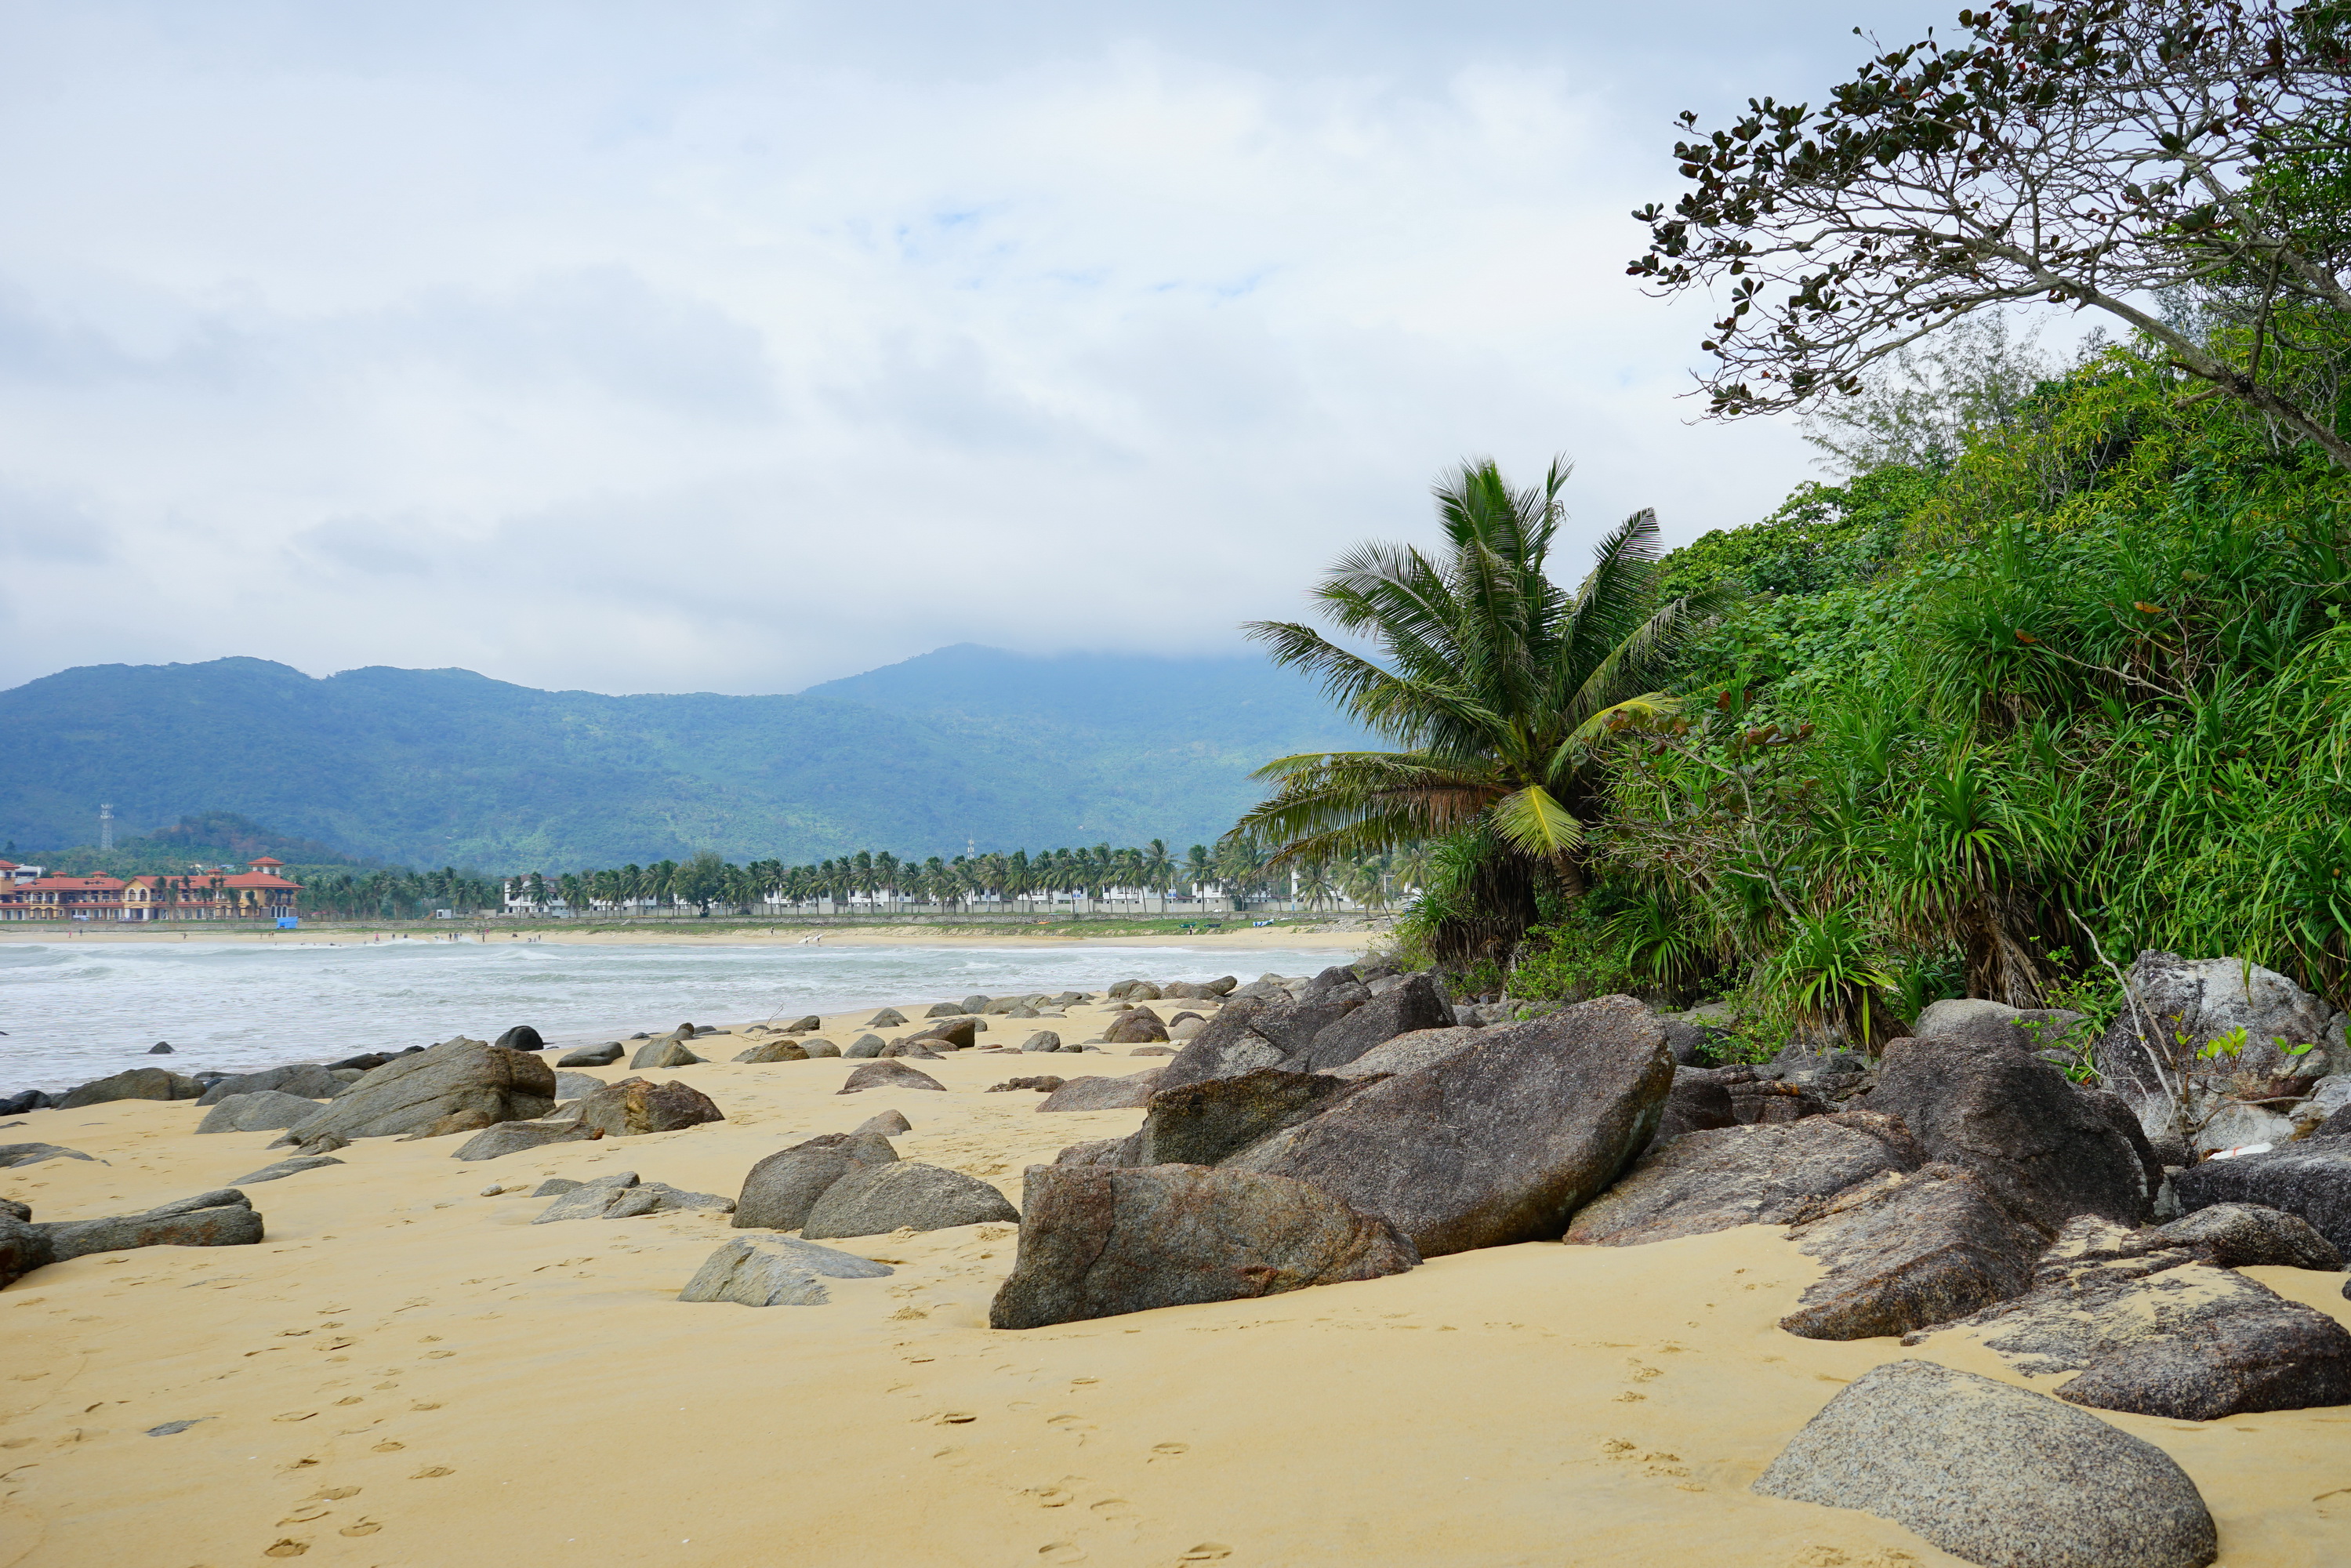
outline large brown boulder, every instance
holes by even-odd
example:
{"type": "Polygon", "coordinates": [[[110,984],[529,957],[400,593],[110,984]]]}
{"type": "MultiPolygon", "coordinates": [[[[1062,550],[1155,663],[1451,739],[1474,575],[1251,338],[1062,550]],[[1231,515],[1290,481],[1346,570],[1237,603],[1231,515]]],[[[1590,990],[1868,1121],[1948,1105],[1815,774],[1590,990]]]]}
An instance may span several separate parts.
{"type": "Polygon", "coordinates": [[[1251,1299],[1319,1284],[1366,1280],[1406,1270],[1421,1260],[1410,1244],[1387,1220],[1356,1211],[1320,1186],[1283,1177],[1188,1166],[1161,1166],[1137,1169],[1058,1165],[1030,1166],[1027,1171],[1019,1256],[990,1307],[993,1328],[1023,1329],[1188,1303],[1251,1299]]]}
{"type": "Polygon", "coordinates": [[[922,1030],[912,1039],[941,1042],[946,1048],[958,1050],[973,1048],[984,1025],[977,1018],[962,1017],[922,1030]]]}
{"type": "Polygon", "coordinates": [[[1018,1221],[1020,1216],[992,1185],[963,1173],[921,1162],[900,1161],[876,1165],[860,1162],[824,1190],[801,1225],[802,1237],[813,1239],[879,1235],[902,1228],[925,1231],[992,1222],[1018,1221]]]}
{"type": "Polygon", "coordinates": [[[502,1124],[481,1131],[451,1153],[453,1157],[465,1162],[496,1158],[519,1152],[532,1152],[557,1143],[591,1140],[603,1135],[597,1129],[569,1119],[554,1122],[520,1122],[502,1124]]]}
{"type": "Polygon", "coordinates": [[[918,1089],[945,1092],[945,1085],[918,1070],[905,1066],[901,1061],[878,1059],[863,1062],[851,1073],[838,1094],[848,1094],[876,1088],[918,1089]]]}
{"type": "Polygon", "coordinates": [[[89,1254],[155,1246],[222,1246],[256,1244],[264,1239],[264,1221],[240,1190],[219,1189],[158,1207],[140,1214],[44,1224],[37,1228],[46,1234],[55,1261],[89,1254]]]}
{"type": "Polygon", "coordinates": [[[1480,1028],[1448,1025],[1445,1027],[1423,1029],[1395,1036],[1348,1061],[1328,1070],[1328,1075],[1346,1079],[1399,1075],[1415,1071],[1474,1047],[1488,1035],[1480,1028]]]}
{"type": "Polygon", "coordinates": [[[1160,1069],[1121,1077],[1091,1076],[1067,1080],[1052,1090],[1036,1108],[1040,1112],[1092,1111],[1137,1108],[1148,1104],[1160,1080],[1160,1069]]]}
{"type": "Polygon", "coordinates": [[[810,1053],[801,1043],[788,1040],[771,1041],[752,1047],[736,1056],[733,1061],[738,1063],[758,1064],[808,1060],[810,1053]]]}
{"type": "Polygon", "coordinates": [[[2098,1103],[2077,1091],[2056,1067],[2019,1048],[1951,1037],[1896,1040],[1886,1048],[1876,1085],[1865,1097],[1866,1109],[1900,1117],[1928,1157],[1975,1170],[1999,1202],[2053,1235],[2074,1216],[2085,1214],[2132,1226],[2147,1218],[2153,1196],[2139,1151],[2098,1103]]]}
{"type": "Polygon", "coordinates": [[[346,1139],[474,1130],[505,1122],[538,1119],[552,1109],[555,1097],[555,1072],[540,1056],[461,1039],[399,1057],[371,1071],[314,1115],[289,1131],[288,1142],[301,1145],[328,1134],[346,1139]]]}
{"type": "Polygon", "coordinates": [[[1291,1176],[1322,1186],[1353,1208],[1392,1219],[1424,1257],[1559,1237],[1579,1207],[1607,1186],[1650,1140],[1672,1084],[1674,1068],[1663,1030],[1648,1009],[1628,998],[1614,997],[1573,1006],[1545,1019],[1498,1029],[1479,1047],[1410,1074],[1376,1082],[1317,1116],[1259,1143],[1222,1167],[1291,1176]]]}
{"type": "Polygon", "coordinates": [[[68,1092],[57,1104],[57,1109],[72,1109],[89,1105],[128,1100],[172,1101],[199,1099],[205,1087],[193,1079],[158,1068],[142,1066],[83,1084],[68,1092]]]}
{"type": "Polygon", "coordinates": [[[2146,1235],[2085,1215],[2070,1223],[2038,1266],[2031,1291],[1945,1327],[1980,1341],[2028,1375],[2081,1373],[2054,1390],[2059,1397],[2082,1405],[2178,1419],[2211,1420],[2236,1414],[2351,1404],[2351,1334],[2330,1316],[2282,1296],[2234,1270],[2215,1267],[2195,1245],[2147,1251],[2146,1235]]]}
{"type": "MultiPolygon", "coordinates": [[[[2003,1568],[2206,1568],[2217,1555],[2216,1526],[2193,1482],[2168,1455],[2149,1442],[2025,1388],[1915,1359],[1876,1366],[1841,1390],[1793,1438],[1751,1486],[1758,1495],[1861,1511],[1891,1520],[1961,1561],[2003,1568]]],[[[1832,1562],[1844,1554],[1823,1551],[1816,1560],[1832,1562]]]]}
{"type": "Polygon", "coordinates": [[[1344,1095],[1360,1090],[1346,1079],[1264,1068],[1233,1078],[1204,1081],[1152,1094],[1146,1116],[1124,1164],[1142,1167],[1167,1164],[1217,1166],[1274,1134],[1322,1113],[1344,1095]]]}
{"type": "Polygon", "coordinates": [[[1161,1083],[1163,1089],[1239,1074],[1260,1067],[1278,1066],[1285,1061],[1288,1051],[1251,1028],[1253,1022],[1275,1010],[1270,1005],[1254,998],[1231,1001],[1167,1062],[1161,1083]]]}
{"type": "Polygon", "coordinates": [[[1293,1071],[1324,1074],[1357,1060],[1370,1051],[1401,1035],[1453,1026],[1451,1005],[1429,972],[1415,973],[1401,985],[1358,1006],[1322,1030],[1289,1063],[1293,1071]]]}
{"type": "Polygon", "coordinates": [[[2193,1211],[2225,1203],[2259,1205],[2300,1218],[2341,1251],[2351,1256],[2351,1136],[2325,1136],[2307,1139],[2261,1154],[2205,1161],[2182,1170],[2174,1178],[2174,1189],[2184,1210],[2193,1211]]]}
{"type": "Polygon", "coordinates": [[[1164,1042],[1169,1040],[1168,1031],[1160,1019],[1149,1009],[1138,1008],[1117,1015],[1107,1028],[1102,1038],[1106,1044],[1140,1044],[1164,1042]]]}
{"type": "Polygon", "coordinates": [[[606,1086],[580,1102],[578,1126],[610,1136],[636,1135],[674,1130],[726,1119],[709,1097],[677,1080],[660,1085],[633,1076],[606,1086]]]}
{"type": "Polygon", "coordinates": [[[1916,1172],[1891,1172],[1838,1195],[1823,1214],[1791,1230],[1805,1252],[1823,1260],[1830,1272],[1807,1290],[1796,1310],[1782,1319],[1779,1327],[1804,1338],[1839,1340],[1897,1335],[1953,1320],[2024,1292],[2047,1238],[2000,1207],[1975,1174],[1951,1166],[1931,1164],[1916,1172]]]}
{"type": "Polygon", "coordinates": [[[899,1157],[886,1138],[877,1134],[831,1134],[811,1138],[758,1161],[747,1173],[736,1205],[732,1225],[747,1228],[797,1229],[806,1222],[820,1197],[841,1177],[866,1166],[896,1162],[899,1157]]]}
{"type": "Polygon", "coordinates": [[[1756,1224],[1790,1224],[1850,1186],[1890,1172],[1916,1170],[1926,1158],[1899,1120],[1866,1112],[1849,1112],[1789,1122],[1701,1131],[1654,1145],[1615,1185],[1581,1210],[1565,1238],[1572,1243],[1636,1245],[1756,1224]]]}

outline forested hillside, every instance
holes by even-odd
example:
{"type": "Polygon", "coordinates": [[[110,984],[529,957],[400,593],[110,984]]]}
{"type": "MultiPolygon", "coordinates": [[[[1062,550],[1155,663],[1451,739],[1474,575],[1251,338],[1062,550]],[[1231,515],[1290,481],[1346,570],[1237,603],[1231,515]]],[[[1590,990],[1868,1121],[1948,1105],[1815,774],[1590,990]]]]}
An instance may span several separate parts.
{"type": "Polygon", "coordinates": [[[545,871],[687,857],[704,848],[737,860],[812,861],[880,843],[926,855],[1067,842],[1212,840],[1258,792],[1248,773],[1281,748],[1345,743],[1350,730],[1308,685],[1253,659],[1036,658],[963,646],[798,696],[637,695],[540,692],[457,670],[358,669],[319,680],[262,659],[73,669],[0,694],[0,747],[39,764],[13,769],[0,794],[0,833],[26,855],[93,841],[98,802],[112,802],[126,839],[196,811],[233,811],[352,854],[418,865],[545,871]]]}

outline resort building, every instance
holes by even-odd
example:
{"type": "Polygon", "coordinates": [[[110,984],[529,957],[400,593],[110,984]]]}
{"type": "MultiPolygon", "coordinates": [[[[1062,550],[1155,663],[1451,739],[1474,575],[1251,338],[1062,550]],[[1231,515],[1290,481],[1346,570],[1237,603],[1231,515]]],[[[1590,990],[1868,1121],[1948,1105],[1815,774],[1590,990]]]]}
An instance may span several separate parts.
{"type": "Polygon", "coordinates": [[[108,876],[39,876],[17,882],[12,874],[17,868],[0,862],[0,921],[83,921],[133,922],[242,919],[272,920],[295,916],[300,885],[277,874],[284,862],[265,855],[250,862],[242,873],[228,866],[195,868],[185,873],[143,874],[123,879],[108,876]]]}

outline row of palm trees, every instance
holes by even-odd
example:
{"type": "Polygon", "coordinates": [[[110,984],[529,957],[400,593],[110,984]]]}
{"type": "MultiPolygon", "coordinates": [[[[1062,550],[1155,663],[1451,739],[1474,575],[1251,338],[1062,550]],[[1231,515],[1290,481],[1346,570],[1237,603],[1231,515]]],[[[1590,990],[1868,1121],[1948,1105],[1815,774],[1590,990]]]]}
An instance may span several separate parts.
{"type": "Polygon", "coordinates": [[[704,851],[687,860],[548,875],[537,872],[507,883],[503,901],[508,908],[643,915],[726,909],[744,913],[839,911],[860,907],[887,913],[974,911],[1031,913],[1082,905],[1089,913],[1123,905],[1134,913],[1169,913],[1176,904],[1223,899],[1236,907],[1280,901],[1309,908],[1386,908],[1418,884],[1426,865],[1412,853],[1276,859],[1261,842],[1241,834],[1176,855],[1159,839],[1139,847],[1096,846],[920,858],[869,850],[799,866],[770,859],[737,864],[704,851]]]}

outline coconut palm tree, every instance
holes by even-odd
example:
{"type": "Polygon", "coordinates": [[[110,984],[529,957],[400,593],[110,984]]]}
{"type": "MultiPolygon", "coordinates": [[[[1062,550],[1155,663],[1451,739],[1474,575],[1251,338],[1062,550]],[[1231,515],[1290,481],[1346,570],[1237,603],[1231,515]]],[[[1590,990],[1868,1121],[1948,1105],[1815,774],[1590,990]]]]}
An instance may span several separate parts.
{"type": "Polygon", "coordinates": [[[1273,841],[1275,864],[1383,853],[1429,838],[1463,838],[1474,851],[1452,907],[1458,913],[1432,934],[1440,956],[1453,962],[1505,956],[1536,918],[1535,886],[1545,880],[1571,896],[1582,890],[1579,855],[1586,825],[1604,807],[1594,743],[1628,721],[1670,712],[1673,699],[1652,688],[1686,637],[1720,607],[1719,590],[1661,600],[1654,585],[1659,531],[1654,511],[1636,512],[1599,541],[1589,574],[1571,591],[1547,575],[1569,466],[1555,460],[1540,486],[1513,492],[1491,460],[1468,462],[1435,488],[1444,546],[1440,549],[1367,543],[1340,559],[1313,593],[1326,619],[1342,632],[1374,643],[1380,660],[1364,657],[1301,623],[1261,621],[1246,628],[1280,664],[1318,677],[1333,700],[1399,750],[1301,754],[1275,760],[1259,772],[1277,789],[1233,831],[1273,841]]]}

